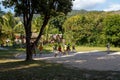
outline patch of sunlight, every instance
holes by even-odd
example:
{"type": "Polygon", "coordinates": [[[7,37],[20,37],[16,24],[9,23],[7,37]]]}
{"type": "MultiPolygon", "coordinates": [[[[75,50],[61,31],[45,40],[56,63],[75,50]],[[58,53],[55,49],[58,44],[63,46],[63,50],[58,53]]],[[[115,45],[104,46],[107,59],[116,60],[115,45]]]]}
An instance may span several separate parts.
{"type": "Polygon", "coordinates": [[[10,59],[6,59],[4,60],[0,60],[0,63],[6,63],[11,62],[22,61],[20,60],[16,60],[10,59]]]}
{"type": "Polygon", "coordinates": [[[28,65],[22,66],[11,68],[3,69],[0,71],[4,71],[2,72],[7,71],[17,70],[30,68],[40,66],[39,64],[30,64],[28,65]]]}
{"type": "Polygon", "coordinates": [[[72,61],[69,60],[66,60],[62,61],[56,61],[59,63],[68,63],[72,61]]]}
{"type": "Polygon", "coordinates": [[[63,61],[66,62],[70,62],[70,60],[65,60],[67,61],[63,61]]]}
{"type": "Polygon", "coordinates": [[[103,57],[99,57],[96,59],[101,60],[106,60],[111,59],[115,59],[117,57],[111,56],[105,56],[103,57]]]}
{"type": "Polygon", "coordinates": [[[120,55],[120,52],[115,52],[111,54],[108,55],[120,55]]]}
{"type": "Polygon", "coordinates": [[[74,62],[79,63],[83,63],[87,61],[88,60],[77,60],[74,62]]]}

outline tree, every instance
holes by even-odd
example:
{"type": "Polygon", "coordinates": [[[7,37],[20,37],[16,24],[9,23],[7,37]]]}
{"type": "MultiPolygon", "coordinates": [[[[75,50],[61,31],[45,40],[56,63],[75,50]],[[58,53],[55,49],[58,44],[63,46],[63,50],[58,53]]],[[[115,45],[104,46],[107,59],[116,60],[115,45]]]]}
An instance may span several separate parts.
{"type": "Polygon", "coordinates": [[[63,35],[64,31],[63,26],[62,26],[65,21],[66,17],[64,14],[62,14],[58,15],[58,16],[51,19],[49,23],[49,26],[53,26],[54,28],[58,28],[59,32],[61,32],[63,35]]]}
{"type": "Polygon", "coordinates": [[[80,38],[80,33],[79,35],[80,31],[78,31],[82,28],[80,28],[80,24],[78,24],[78,21],[82,21],[78,19],[82,16],[78,15],[75,15],[77,16],[73,16],[67,19],[64,23],[63,27],[65,31],[64,36],[67,42],[70,43],[75,44],[78,38],[78,35],[80,38]]]}
{"type": "Polygon", "coordinates": [[[4,15],[4,13],[1,9],[0,7],[0,41],[1,43],[2,33],[2,27],[1,23],[3,22],[2,15],[4,15]]]}
{"type": "Polygon", "coordinates": [[[103,20],[103,16],[100,15],[104,15],[100,13],[102,12],[89,12],[85,14],[80,14],[67,18],[67,19],[64,23],[65,33],[66,31],[67,36],[69,35],[73,36],[73,38],[73,40],[72,37],[70,37],[67,38],[69,39],[71,38],[71,40],[71,41],[80,45],[86,45],[95,46],[99,44],[100,44],[101,41],[99,40],[101,40],[100,37],[103,27],[102,24],[103,20]]]}
{"type": "MultiPolygon", "coordinates": [[[[4,40],[5,38],[9,38],[13,40],[14,38],[14,34],[16,30],[16,32],[20,31],[20,29],[18,30],[15,29],[18,28],[18,22],[21,20],[17,17],[14,17],[12,13],[9,12],[5,14],[0,18],[1,34],[1,41],[5,41],[4,40]]],[[[2,43],[3,43],[4,42],[2,42],[2,43]]]]}
{"type": "Polygon", "coordinates": [[[71,11],[72,5],[72,0],[5,0],[2,2],[4,6],[9,7],[14,7],[14,8],[16,15],[20,16],[20,14],[23,18],[23,22],[25,30],[26,38],[26,59],[27,61],[32,60],[32,51],[37,44],[41,37],[41,35],[42,35],[45,28],[48,22],[51,17],[51,16],[55,16],[61,12],[64,12],[62,13],[66,14],[71,11]],[[35,41],[32,44],[31,41],[31,37],[32,33],[31,28],[32,30],[31,26],[32,27],[31,25],[33,17],[33,14],[40,14],[43,18],[43,23],[41,27],[40,28],[39,34],[35,41]]]}
{"type": "Polygon", "coordinates": [[[39,16],[35,17],[32,21],[32,32],[36,33],[39,32],[39,28],[43,25],[42,24],[43,21],[41,16],[39,16]]]}
{"type": "Polygon", "coordinates": [[[104,31],[106,39],[106,42],[108,42],[116,47],[120,47],[120,15],[118,14],[114,14],[106,16],[106,18],[104,20],[104,27],[105,25],[104,31]]]}

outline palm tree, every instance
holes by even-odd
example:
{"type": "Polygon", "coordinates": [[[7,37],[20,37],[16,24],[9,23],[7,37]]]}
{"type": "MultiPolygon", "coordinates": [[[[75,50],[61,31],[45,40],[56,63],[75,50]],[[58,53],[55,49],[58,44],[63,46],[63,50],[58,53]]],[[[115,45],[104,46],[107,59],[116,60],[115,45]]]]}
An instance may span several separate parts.
{"type": "Polygon", "coordinates": [[[14,17],[12,13],[9,12],[7,13],[6,14],[2,16],[1,24],[2,28],[2,34],[6,35],[6,38],[11,38],[9,39],[14,40],[14,35],[15,33],[19,33],[25,30],[22,28],[22,23],[21,23],[19,18],[18,17],[14,17]]]}

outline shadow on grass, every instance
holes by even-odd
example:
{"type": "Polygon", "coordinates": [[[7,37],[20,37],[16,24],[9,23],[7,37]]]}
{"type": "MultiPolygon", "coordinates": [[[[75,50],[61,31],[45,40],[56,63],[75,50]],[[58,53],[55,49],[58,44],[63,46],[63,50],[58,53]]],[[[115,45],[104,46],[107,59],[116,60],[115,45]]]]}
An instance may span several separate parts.
{"type": "Polygon", "coordinates": [[[67,76],[69,76],[68,74],[72,73],[68,70],[63,70],[67,68],[62,67],[62,65],[61,64],[57,64],[47,63],[43,61],[34,61],[28,62],[22,61],[18,61],[16,62],[8,62],[0,64],[1,68],[0,66],[0,80],[55,80],[53,79],[62,80],[66,78],[64,77],[70,78],[67,76]]]}
{"type": "Polygon", "coordinates": [[[119,80],[120,78],[119,72],[103,71],[95,71],[85,70],[73,69],[69,69],[65,67],[64,68],[62,64],[49,63],[44,61],[40,61],[39,60],[35,61],[28,62],[22,61],[15,61],[9,62],[9,61],[4,63],[0,63],[0,80],[119,80]],[[110,78],[110,79],[107,78],[111,77],[110,78]]]}
{"type": "Polygon", "coordinates": [[[4,50],[0,50],[0,59],[15,59],[14,55],[20,53],[24,52],[24,50],[19,50],[15,49],[11,48],[13,49],[4,50]]]}

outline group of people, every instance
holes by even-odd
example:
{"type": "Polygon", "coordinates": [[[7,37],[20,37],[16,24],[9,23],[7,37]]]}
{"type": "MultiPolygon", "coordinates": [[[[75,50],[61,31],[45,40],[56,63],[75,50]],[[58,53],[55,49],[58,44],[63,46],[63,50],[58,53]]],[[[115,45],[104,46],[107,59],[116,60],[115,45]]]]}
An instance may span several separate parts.
{"type": "MultiPolygon", "coordinates": [[[[59,44],[58,45],[54,45],[53,48],[53,52],[55,57],[58,55],[66,55],[64,54],[68,55],[70,52],[71,51],[75,52],[76,50],[75,51],[75,46],[72,46],[72,51],[70,48],[70,44],[66,45],[66,44],[62,46],[59,44]]],[[[32,46],[32,52],[34,55],[35,57],[36,55],[36,49],[40,50],[39,51],[39,55],[40,57],[43,51],[43,45],[41,43],[37,48],[37,45],[36,47],[34,43],[30,45],[32,46]]]]}
{"type": "MultiPolygon", "coordinates": [[[[56,45],[53,46],[53,50],[55,58],[57,55],[66,55],[64,54],[68,55],[70,53],[71,49],[70,48],[70,44],[66,45],[67,44],[63,45],[63,47],[59,44],[58,46],[56,45]]],[[[72,46],[72,51],[76,52],[75,51],[75,46],[72,46]]]]}
{"type": "MultiPolygon", "coordinates": [[[[57,46],[57,44],[53,46],[53,52],[55,57],[58,55],[67,55],[71,52],[69,51],[76,52],[75,47],[73,44],[72,49],[71,51],[70,44],[66,45],[65,43],[62,47],[59,43],[57,46]]],[[[38,47],[39,51],[39,55],[41,55],[43,50],[43,45],[41,43],[38,47]]],[[[106,44],[107,50],[108,55],[110,52],[110,44],[108,42],[107,46],[106,44]]],[[[31,51],[34,51],[31,53],[35,54],[36,57],[36,53],[35,49],[36,51],[36,47],[37,46],[33,45],[34,47],[32,48],[35,48],[31,51]]]]}

